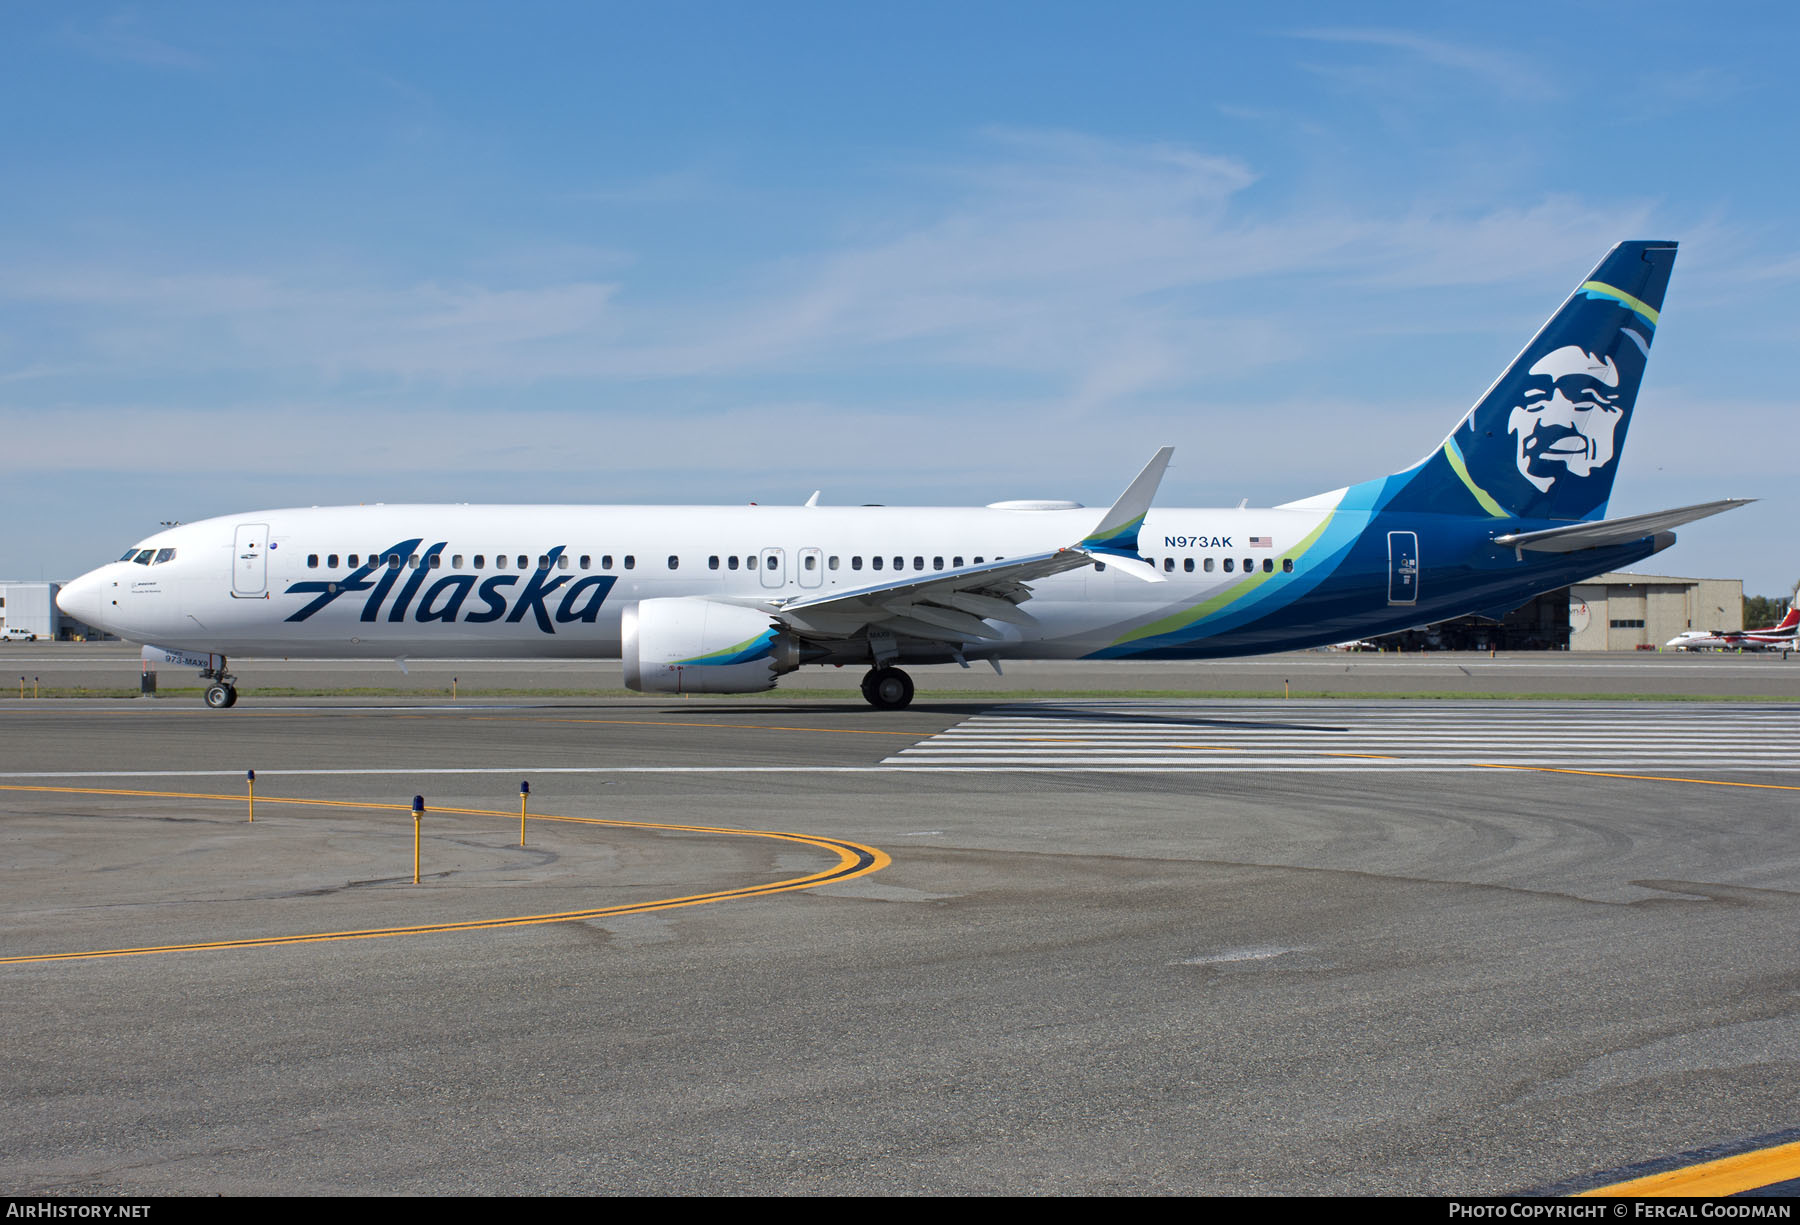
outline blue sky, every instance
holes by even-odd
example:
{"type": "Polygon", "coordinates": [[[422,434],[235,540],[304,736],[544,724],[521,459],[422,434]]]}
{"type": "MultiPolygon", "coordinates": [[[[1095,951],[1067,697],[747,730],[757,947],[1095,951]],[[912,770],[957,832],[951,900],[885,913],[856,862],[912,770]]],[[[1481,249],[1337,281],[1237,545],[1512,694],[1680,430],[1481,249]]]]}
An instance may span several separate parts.
{"type": "Polygon", "coordinates": [[[1784,594],[1800,574],[1793,376],[1800,249],[1793,216],[1800,107],[1791,51],[1800,23],[1783,5],[1740,5],[1727,19],[1692,5],[552,5],[194,3],[134,6],[13,4],[0,11],[0,514],[0,576],[67,577],[117,553],[158,524],[261,507],[367,501],[779,502],[977,504],[1009,497],[1071,497],[1104,506],[1161,443],[1178,447],[1161,501],[1184,506],[1282,502],[1406,466],[1438,442],[1608,246],[1622,238],[1674,238],[1683,245],[1611,508],[1623,514],[1723,496],[1761,496],[1759,505],[1693,527],[1643,570],[1744,577],[1749,593],[1784,594]]]}

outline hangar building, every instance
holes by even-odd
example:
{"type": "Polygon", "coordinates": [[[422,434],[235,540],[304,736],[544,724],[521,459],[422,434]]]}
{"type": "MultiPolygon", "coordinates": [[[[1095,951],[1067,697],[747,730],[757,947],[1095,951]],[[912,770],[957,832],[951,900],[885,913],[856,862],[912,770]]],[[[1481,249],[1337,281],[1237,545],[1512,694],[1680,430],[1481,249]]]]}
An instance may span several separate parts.
{"type": "Polygon", "coordinates": [[[1678,578],[1614,572],[1568,588],[1569,646],[1571,650],[1625,650],[1660,646],[1686,630],[1736,631],[1743,629],[1743,584],[1741,579],[1678,578]]]}
{"type": "Polygon", "coordinates": [[[42,640],[54,640],[59,626],[60,614],[53,600],[60,585],[46,582],[0,581],[0,628],[22,629],[42,640]]]}
{"type": "Polygon", "coordinates": [[[16,627],[36,636],[41,641],[69,641],[79,639],[89,641],[116,640],[115,636],[99,631],[61,613],[54,601],[62,583],[37,580],[0,580],[0,629],[16,627]]]}
{"type": "Polygon", "coordinates": [[[1382,648],[1404,650],[1629,650],[1659,647],[1686,629],[1729,631],[1743,628],[1743,580],[1668,577],[1614,572],[1534,598],[1497,622],[1483,617],[1463,617],[1374,639],[1382,648]]]}

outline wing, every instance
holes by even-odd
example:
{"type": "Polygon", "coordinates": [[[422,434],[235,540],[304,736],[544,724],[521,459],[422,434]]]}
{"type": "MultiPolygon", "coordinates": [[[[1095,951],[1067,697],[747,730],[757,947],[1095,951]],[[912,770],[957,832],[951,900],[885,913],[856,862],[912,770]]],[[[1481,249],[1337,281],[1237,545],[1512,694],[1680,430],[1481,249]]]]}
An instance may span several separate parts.
{"type": "Polygon", "coordinates": [[[1020,606],[1031,598],[1033,581],[1100,562],[1115,566],[1145,581],[1162,582],[1162,576],[1136,554],[1138,532],[1174,449],[1162,447],[1090,534],[1076,543],[1045,551],[853,589],[798,596],[761,605],[799,634],[819,638],[849,638],[865,632],[891,634],[955,644],[1002,641],[1035,627],[1035,619],[1020,606]],[[1013,634],[988,622],[1017,627],[1013,634]]]}

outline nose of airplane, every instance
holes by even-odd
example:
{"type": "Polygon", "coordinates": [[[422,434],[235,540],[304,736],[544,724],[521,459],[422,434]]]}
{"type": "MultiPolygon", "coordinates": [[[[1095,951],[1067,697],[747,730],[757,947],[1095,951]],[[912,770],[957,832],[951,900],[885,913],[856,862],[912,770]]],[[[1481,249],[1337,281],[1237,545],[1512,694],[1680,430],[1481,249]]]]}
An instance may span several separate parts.
{"type": "Polygon", "coordinates": [[[98,571],[91,571],[62,586],[56,597],[57,607],[66,615],[87,625],[99,627],[103,626],[102,611],[104,606],[102,597],[103,583],[98,571]]]}

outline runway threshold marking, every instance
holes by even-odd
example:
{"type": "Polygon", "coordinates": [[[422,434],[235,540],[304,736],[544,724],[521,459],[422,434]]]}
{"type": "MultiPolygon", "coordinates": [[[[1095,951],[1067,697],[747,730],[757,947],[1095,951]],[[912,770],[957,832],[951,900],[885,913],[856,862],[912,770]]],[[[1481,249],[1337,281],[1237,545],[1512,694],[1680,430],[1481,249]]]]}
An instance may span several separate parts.
{"type": "MultiPolygon", "coordinates": [[[[530,820],[638,829],[763,838],[799,843],[834,853],[839,859],[834,866],[810,875],[713,892],[608,907],[463,921],[165,945],[0,957],[0,965],[148,955],[195,951],[255,948],[295,944],[485,930],[580,921],[594,918],[643,913],[763,896],[845,882],[879,871],[892,864],[891,857],[879,849],[850,841],[807,834],[532,813],[530,820]]],[[[107,795],[245,802],[243,795],[115,789],[5,785],[0,790],[48,793],[107,795]]],[[[285,797],[257,796],[258,803],[411,813],[411,805],[285,797]]],[[[512,822],[519,815],[513,811],[441,806],[430,811],[449,814],[497,817],[512,822]]]]}
{"type": "Polygon", "coordinates": [[[1661,1172],[1580,1192],[1577,1197],[1724,1197],[1800,1178],[1800,1140],[1661,1172]]]}

